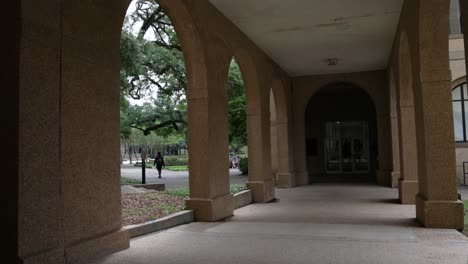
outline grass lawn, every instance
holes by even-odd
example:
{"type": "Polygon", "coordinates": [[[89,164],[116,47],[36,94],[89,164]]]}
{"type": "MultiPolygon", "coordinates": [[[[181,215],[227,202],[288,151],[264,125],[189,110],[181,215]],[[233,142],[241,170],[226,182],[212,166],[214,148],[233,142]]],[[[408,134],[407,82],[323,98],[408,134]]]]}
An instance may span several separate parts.
{"type": "Polygon", "coordinates": [[[141,184],[141,180],[138,180],[130,178],[124,177],[122,175],[121,180],[121,185],[126,185],[141,184]]]}
{"type": "Polygon", "coordinates": [[[166,170],[175,171],[188,171],[188,166],[166,166],[165,168],[166,170]]]}
{"type": "MultiPolygon", "coordinates": [[[[168,190],[161,192],[139,193],[128,193],[122,194],[121,200],[122,212],[122,218],[123,226],[129,225],[140,224],[158,219],[180,211],[185,210],[185,199],[189,197],[189,188],[181,188],[177,189],[168,190]]],[[[247,189],[246,185],[236,184],[231,184],[230,189],[231,193],[234,194],[247,189]]],[[[121,177],[122,185],[127,184],[137,184],[141,181],[123,177],[121,177]]]]}
{"type": "Polygon", "coordinates": [[[136,193],[122,194],[121,207],[122,205],[122,222],[124,226],[136,224],[140,224],[158,219],[185,209],[185,198],[167,194],[163,192],[154,192],[152,193],[136,193]]]}
{"type": "MultiPolygon", "coordinates": [[[[189,188],[179,188],[177,189],[167,190],[163,192],[170,195],[171,195],[187,198],[189,197],[189,188]]],[[[230,192],[233,194],[246,190],[247,190],[247,187],[245,185],[239,184],[231,184],[230,188],[230,192]]]]}

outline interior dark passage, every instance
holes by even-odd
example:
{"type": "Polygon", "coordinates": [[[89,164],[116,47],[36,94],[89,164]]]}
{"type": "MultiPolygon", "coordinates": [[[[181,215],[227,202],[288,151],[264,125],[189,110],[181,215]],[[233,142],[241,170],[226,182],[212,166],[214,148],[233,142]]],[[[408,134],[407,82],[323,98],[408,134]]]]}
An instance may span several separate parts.
{"type": "Polygon", "coordinates": [[[345,182],[364,181],[375,181],[378,162],[376,111],[372,100],[367,93],[355,85],[347,83],[336,83],[322,88],[318,93],[311,98],[306,109],[306,145],[307,165],[311,182],[341,181],[345,182]]]}

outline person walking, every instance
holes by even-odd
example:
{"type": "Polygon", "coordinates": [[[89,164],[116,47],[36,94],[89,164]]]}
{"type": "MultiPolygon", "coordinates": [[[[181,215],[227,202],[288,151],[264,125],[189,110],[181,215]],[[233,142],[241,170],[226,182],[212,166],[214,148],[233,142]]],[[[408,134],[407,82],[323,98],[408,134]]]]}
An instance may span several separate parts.
{"type": "Polygon", "coordinates": [[[158,178],[161,178],[161,174],[163,166],[165,169],[165,164],[163,156],[162,157],[161,152],[158,152],[158,153],[154,161],[154,165],[158,171],[158,178]]]}

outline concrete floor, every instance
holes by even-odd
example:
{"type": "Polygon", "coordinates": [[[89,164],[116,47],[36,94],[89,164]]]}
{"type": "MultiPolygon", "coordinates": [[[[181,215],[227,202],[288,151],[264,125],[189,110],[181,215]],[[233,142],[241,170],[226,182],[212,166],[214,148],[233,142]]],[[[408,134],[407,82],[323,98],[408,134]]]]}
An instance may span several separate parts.
{"type": "Polygon", "coordinates": [[[456,230],[422,229],[415,220],[415,206],[397,204],[397,190],[363,184],[324,184],[277,191],[277,201],[267,204],[254,204],[235,211],[235,216],[222,222],[214,223],[193,223],[131,240],[131,248],[103,259],[96,263],[103,264],[132,263],[136,264],[145,263],[220,263],[224,264],[237,263],[317,263],[376,264],[381,263],[416,264],[420,263],[449,264],[468,264],[468,239],[456,230]]]}

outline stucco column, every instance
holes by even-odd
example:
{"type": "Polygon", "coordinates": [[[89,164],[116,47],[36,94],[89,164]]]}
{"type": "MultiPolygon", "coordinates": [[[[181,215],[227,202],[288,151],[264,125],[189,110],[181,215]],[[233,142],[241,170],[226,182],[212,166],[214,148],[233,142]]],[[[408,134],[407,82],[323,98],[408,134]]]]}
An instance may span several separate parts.
{"type": "MultiPolygon", "coordinates": [[[[205,67],[208,73],[206,83],[196,83],[197,86],[189,87],[188,96],[189,176],[190,197],[186,202],[187,208],[195,211],[195,218],[200,221],[216,221],[233,215],[234,208],[233,197],[230,193],[229,170],[229,147],[228,130],[227,93],[225,89],[219,89],[226,86],[226,74],[223,70],[224,59],[229,62],[228,58],[212,56],[212,60],[205,62],[200,68],[205,67]]],[[[214,54],[216,52],[215,48],[211,48],[214,54]]]]}
{"type": "Polygon", "coordinates": [[[418,42],[413,41],[413,45],[418,43],[418,59],[419,71],[414,79],[418,80],[415,86],[415,106],[418,149],[419,192],[416,198],[416,212],[417,218],[425,227],[438,228],[464,229],[464,207],[462,202],[458,200],[456,176],[455,147],[451,85],[451,75],[449,62],[448,31],[448,21],[450,8],[449,1],[425,0],[419,0],[420,15],[419,28],[420,32],[418,42]]]}
{"type": "Polygon", "coordinates": [[[384,186],[390,186],[392,169],[391,155],[390,144],[391,141],[389,140],[391,136],[390,125],[389,114],[383,114],[378,116],[377,122],[378,130],[378,147],[379,167],[377,177],[377,184],[384,186]]]}
{"type": "Polygon", "coordinates": [[[456,184],[455,147],[454,141],[452,107],[451,100],[450,83],[450,72],[447,72],[443,78],[438,80],[429,78],[421,83],[421,89],[423,92],[419,94],[419,109],[416,109],[417,113],[416,123],[418,134],[418,147],[419,191],[416,199],[417,219],[427,227],[462,229],[464,225],[463,218],[463,203],[458,198],[456,184]]]}
{"type": "Polygon", "coordinates": [[[400,104],[399,102],[398,107],[399,121],[398,119],[400,154],[401,176],[399,180],[399,199],[402,204],[414,204],[416,195],[418,192],[418,164],[417,143],[414,105],[406,104],[400,104]]]}
{"type": "Polygon", "coordinates": [[[288,122],[284,121],[277,121],[276,124],[277,141],[278,151],[278,170],[276,175],[277,183],[278,188],[290,188],[295,186],[295,182],[294,161],[292,155],[292,142],[290,134],[288,122]]]}
{"type": "Polygon", "coordinates": [[[248,178],[249,176],[248,187],[253,191],[253,198],[254,202],[259,203],[269,202],[275,198],[275,184],[272,173],[271,166],[270,118],[269,111],[262,111],[259,113],[247,113],[248,131],[248,155],[249,159],[248,178]]]}

